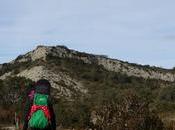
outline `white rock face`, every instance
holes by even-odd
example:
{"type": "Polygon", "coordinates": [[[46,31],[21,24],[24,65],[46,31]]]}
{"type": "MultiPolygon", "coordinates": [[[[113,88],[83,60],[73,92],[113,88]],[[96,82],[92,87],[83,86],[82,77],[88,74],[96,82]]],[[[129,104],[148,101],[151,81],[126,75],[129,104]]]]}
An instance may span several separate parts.
{"type": "Polygon", "coordinates": [[[175,75],[174,73],[166,72],[154,71],[150,69],[144,70],[146,69],[135,67],[126,63],[121,63],[120,61],[109,59],[102,58],[98,58],[98,63],[99,65],[103,65],[104,67],[105,68],[110,71],[119,72],[126,74],[129,76],[133,76],[140,77],[148,79],[148,78],[153,79],[158,79],[167,81],[171,81],[171,82],[175,81],[175,75]]]}
{"type": "Polygon", "coordinates": [[[16,61],[17,62],[21,62],[34,61],[40,59],[41,59],[45,60],[47,55],[50,51],[51,47],[42,46],[38,46],[35,50],[32,51],[27,53],[28,54],[22,55],[21,56],[21,57],[17,59],[12,61],[13,62],[9,62],[12,64],[16,61]]]}
{"type": "Polygon", "coordinates": [[[38,46],[40,47],[36,47],[38,48],[31,53],[30,54],[32,61],[34,61],[38,59],[44,59],[44,61],[48,53],[49,47],[42,46],[38,46]]]}
{"type": "Polygon", "coordinates": [[[9,75],[10,77],[12,72],[8,72],[8,73],[3,74],[5,75],[0,76],[0,79],[3,80],[7,78],[9,75]]]}
{"type": "Polygon", "coordinates": [[[44,68],[43,66],[36,66],[32,68],[28,70],[28,69],[25,70],[19,73],[17,76],[25,77],[30,79],[34,81],[36,81],[40,79],[40,77],[41,79],[44,74],[45,73],[44,68]]]}
{"type": "Polygon", "coordinates": [[[28,70],[25,70],[19,73],[17,76],[25,77],[30,79],[34,81],[36,81],[42,78],[48,79],[50,82],[53,88],[57,89],[58,91],[57,95],[55,96],[59,97],[64,95],[65,96],[68,98],[71,98],[72,94],[73,94],[71,90],[69,89],[74,89],[74,90],[83,94],[85,94],[87,93],[87,89],[84,88],[82,84],[74,79],[73,79],[67,75],[61,72],[56,74],[53,72],[49,70],[43,66],[36,66],[28,70]],[[66,85],[63,86],[58,82],[60,82],[66,85]]]}

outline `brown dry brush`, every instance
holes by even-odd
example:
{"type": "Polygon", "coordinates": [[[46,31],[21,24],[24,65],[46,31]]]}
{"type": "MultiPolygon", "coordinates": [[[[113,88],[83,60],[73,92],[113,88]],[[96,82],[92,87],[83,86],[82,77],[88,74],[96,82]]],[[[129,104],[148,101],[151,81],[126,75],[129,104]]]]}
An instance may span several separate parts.
{"type": "Polygon", "coordinates": [[[97,106],[94,110],[92,114],[92,119],[93,125],[94,123],[93,129],[102,130],[163,130],[163,124],[159,118],[154,114],[149,111],[149,106],[148,108],[149,103],[141,99],[136,95],[132,93],[128,92],[130,93],[127,93],[119,100],[117,102],[113,100],[106,102],[100,106],[97,106]]]}

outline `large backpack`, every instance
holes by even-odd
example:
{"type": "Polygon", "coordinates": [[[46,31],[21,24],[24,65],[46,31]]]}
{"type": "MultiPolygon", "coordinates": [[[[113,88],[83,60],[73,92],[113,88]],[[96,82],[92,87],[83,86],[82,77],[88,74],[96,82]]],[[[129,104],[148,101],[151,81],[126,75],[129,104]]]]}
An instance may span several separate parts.
{"type": "Polygon", "coordinates": [[[37,93],[35,93],[32,107],[31,108],[29,116],[29,121],[28,123],[30,128],[44,129],[45,128],[49,125],[50,121],[50,113],[48,107],[48,103],[49,95],[37,93]]]}

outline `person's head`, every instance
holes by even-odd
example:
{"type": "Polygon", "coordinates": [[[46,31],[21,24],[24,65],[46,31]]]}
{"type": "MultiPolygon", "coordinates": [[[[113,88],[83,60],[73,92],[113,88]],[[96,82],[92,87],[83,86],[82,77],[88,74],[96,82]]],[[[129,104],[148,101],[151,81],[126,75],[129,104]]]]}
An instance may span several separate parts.
{"type": "Polygon", "coordinates": [[[37,81],[35,85],[35,92],[38,93],[46,94],[50,94],[50,90],[51,86],[49,81],[45,79],[41,79],[37,81]]]}

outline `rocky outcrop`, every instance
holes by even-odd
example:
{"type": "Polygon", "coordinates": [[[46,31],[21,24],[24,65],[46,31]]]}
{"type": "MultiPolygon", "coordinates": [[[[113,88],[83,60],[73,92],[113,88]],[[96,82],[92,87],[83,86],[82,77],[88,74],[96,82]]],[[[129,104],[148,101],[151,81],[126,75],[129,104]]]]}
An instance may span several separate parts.
{"type": "Polygon", "coordinates": [[[6,73],[1,76],[0,77],[1,80],[3,80],[7,78],[9,76],[11,76],[12,72],[8,72],[6,73]]]}
{"type": "MultiPolygon", "coordinates": [[[[85,95],[88,91],[83,85],[81,82],[76,79],[73,78],[68,74],[64,72],[59,71],[55,72],[56,71],[51,68],[53,67],[47,68],[47,65],[44,65],[45,63],[47,64],[47,62],[45,62],[49,56],[53,56],[55,58],[69,58],[73,59],[80,60],[87,64],[94,64],[102,66],[107,70],[109,71],[118,72],[125,74],[129,76],[133,76],[151,79],[158,79],[166,81],[174,82],[175,80],[175,74],[171,71],[165,69],[148,67],[143,66],[129,63],[118,60],[107,58],[106,56],[98,55],[94,55],[76,51],[75,50],[71,50],[66,47],[62,46],[57,46],[53,47],[49,46],[38,46],[36,49],[24,55],[21,55],[13,61],[8,64],[4,65],[4,68],[8,68],[11,66],[16,66],[17,70],[18,71],[16,71],[12,69],[7,69],[10,71],[3,71],[4,73],[0,77],[1,81],[5,79],[9,76],[19,76],[28,78],[34,81],[36,81],[41,78],[45,78],[49,80],[50,80],[51,83],[53,88],[57,91],[55,97],[58,97],[63,96],[68,98],[71,99],[71,97],[75,95],[80,93],[85,95]],[[42,61],[44,61],[44,63],[40,65],[36,64],[32,64],[37,60],[42,61]],[[26,64],[26,63],[31,65],[24,67],[22,63],[26,64]]],[[[3,64],[2,66],[1,64],[0,69],[3,69],[3,64]]]]}
{"type": "Polygon", "coordinates": [[[148,78],[151,79],[158,79],[167,81],[171,81],[171,82],[175,81],[175,73],[169,72],[168,71],[168,70],[161,69],[163,70],[161,71],[159,71],[155,69],[153,70],[152,68],[148,68],[141,66],[135,65],[137,66],[131,65],[128,63],[126,63],[116,60],[104,58],[98,58],[98,63],[99,65],[103,65],[104,67],[105,68],[110,71],[119,72],[123,73],[129,76],[133,76],[140,77],[148,79],[148,78]]]}
{"type": "Polygon", "coordinates": [[[48,79],[50,82],[53,88],[55,88],[56,91],[57,89],[57,95],[53,95],[58,98],[61,96],[67,97],[69,99],[76,93],[85,94],[87,93],[87,89],[84,88],[82,84],[75,79],[72,78],[68,75],[62,72],[56,73],[55,73],[43,66],[36,66],[30,69],[27,69],[19,73],[17,76],[25,77],[30,79],[34,81],[36,81],[42,78],[48,79]]]}
{"type": "Polygon", "coordinates": [[[46,57],[49,52],[51,52],[48,50],[52,48],[50,47],[43,46],[39,46],[34,50],[33,51],[26,53],[28,54],[18,56],[15,60],[11,62],[12,64],[16,62],[21,62],[34,61],[40,59],[46,60],[45,59],[46,57]]]}
{"type": "Polygon", "coordinates": [[[107,58],[106,56],[96,55],[89,54],[68,49],[67,47],[61,46],[57,46],[53,47],[49,46],[38,46],[35,50],[24,55],[20,58],[17,59],[16,62],[22,62],[27,60],[31,60],[34,61],[40,59],[41,59],[45,60],[47,55],[51,55],[56,57],[65,58],[71,58],[83,61],[85,63],[91,64],[94,63],[101,65],[106,69],[110,71],[119,72],[125,74],[129,76],[133,76],[145,78],[154,79],[158,79],[166,81],[171,81],[171,82],[175,81],[175,73],[165,69],[156,69],[154,66],[154,70],[152,67],[147,67],[139,65],[134,65],[129,63],[114,59],[107,58]]]}

